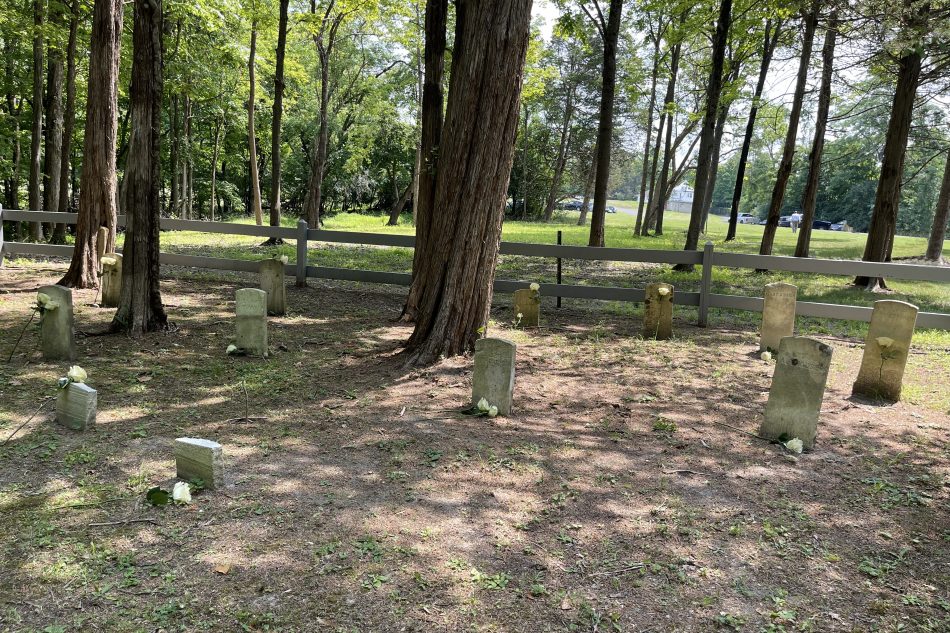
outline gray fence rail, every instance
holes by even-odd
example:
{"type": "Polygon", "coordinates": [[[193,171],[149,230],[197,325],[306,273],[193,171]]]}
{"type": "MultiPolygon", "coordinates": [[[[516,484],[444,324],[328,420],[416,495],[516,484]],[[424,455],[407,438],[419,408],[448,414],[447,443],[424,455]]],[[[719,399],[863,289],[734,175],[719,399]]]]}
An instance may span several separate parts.
{"type": "MultiPolygon", "coordinates": [[[[701,267],[700,292],[677,292],[676,304],[698,307],[700,326],[707,326],[709,308],[762,312],[763,298],[712,293],[712,272],[715,267],[724,267],[832,275],[881,277],[950,284],[950,267],[756,255],[715,252],[711,242],[701,251],[674,251],[653,249],[599,248],[553,244],[501,242],[500,254],[543,258],[670,264],[688,264],[701,267]]],[[[414,248],[414,236],[311,229],[303,219],[293,228],[162,218],[161,230],[226,234],[295,240],[297,245],[297,262],[287,264],[286,270],[301,283],[310,278],[409,286],[412,277],[406,273],[314,266],[306,264],[309,242],[370,245],[390,247],[414,248]]],[[[644,289],[563,284],[541,284],[542,295],[556,297],[597,300],[639,302],[644,299],[644,289]]],[[[162,264],[226,271],[257,272],[258,261],[163,253],[161,259],[162,264]]],[[[872,310],[868,307],[798,301],[797,315],[869,322],[872,310]]],[[[4,255],[32,255],[70,257],[73,247],[4,241],[0,222],[0,264],[4,255]]],[[[0,209],[0,221],[75,223],[77,214],[0,209]]],[[[950,314],[922,312],[918,315],[917,327],[950,330],[950,314]]],[[[526,286],[527,281],[495,280],[494,291],[507,293],[526,286]]],[[[118,216],[118,226],[125,226],[125,216],[118,216]]]]}

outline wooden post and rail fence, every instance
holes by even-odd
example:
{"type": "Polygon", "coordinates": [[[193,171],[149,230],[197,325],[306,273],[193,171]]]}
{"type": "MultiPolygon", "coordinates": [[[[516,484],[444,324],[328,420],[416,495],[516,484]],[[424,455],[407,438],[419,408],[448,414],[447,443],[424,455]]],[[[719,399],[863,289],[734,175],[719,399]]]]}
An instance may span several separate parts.
{"type": "MultiPolygon", "coordinates": [[[[690,264],[701,268],[700,292],[676,292],[676,304],[698,308],[698,325],[707,327],[710,308],[762,312],[763,298],[712,293],[713,267],[723,267],[830,275],[880,277],[950,284],[950,267],[923,265],[758,255],[716,252],[712,243],[708,241],[703,250],[690,251],[620,248],[597,248],[572,245],[501,242],[500,254],[557,259],[559,273],[561,259],[669,264],[690,264]]],[[[307,264],[308,243],[315,242],[414,248],[415,236],[312,229],[302,219],[295,228],[161,218],[162,231],[189,231],[216,234],[234,234],[296,241],[296,262],[286,264],[286,270],[301,286],[310,278],[409,286],[412,276],[406,273],[314,266],[307,264]]],[[[75,223],[77,214],[0,209],[0,266],[4,256],[19,255],[71,257],[72,246],[3,241],[2,221],[25,222],[75,223]]],[[[541,284],[542,296],[594,300],[640,302],[644,300],[644,289],[591,285],[541,284]]],[[[161,253],[161,263],[165,265],[229,271],[258,272],[258,261],[165,253],[161,253]]],[[[873,308],[838,304],[797,301],[797,315],[803,316],[869,322],[873,308]]],[[[950,313],[920,312],[916,327],[950,330],[950,313]]],[[[495,293],[510,293],[527,286],[529,282],[495,279],[495,293]]],[[[125,216],[118,216],[118,226],[125,226],[125,216]]]]}

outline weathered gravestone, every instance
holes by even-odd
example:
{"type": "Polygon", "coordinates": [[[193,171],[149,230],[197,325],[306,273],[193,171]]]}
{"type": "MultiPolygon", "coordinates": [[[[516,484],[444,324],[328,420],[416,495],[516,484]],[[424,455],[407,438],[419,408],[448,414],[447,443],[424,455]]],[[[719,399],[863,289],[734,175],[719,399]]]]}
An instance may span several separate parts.
{"type": "Polygon", "coordinates": [[[883,399],[894,402],[900,399],[903,377],[919,308],[909,303],[891,300],[875,301],[858,377],[853,386],[853,393],[883,399]]]}
{"type": "Polygon", "coordinates": [[[72,360],[76,358],[76,353],[73,326],[73,311],[72,294],[70,289],[56,285],[41,287],[38,292],[38,303],[43,307],[40,324],[40,344],[43,357],[47,360],[72,360]]]}
{"type": "Polygon", "coordinates": [[[807,337],[784,337],[779,344],[776,365],[763,422],[758,434],[768,439],[786,441],[797,438],[802,441],[804,449],[808,450],[813,447],[833,351],[829,345],[807,337]]]}
{"type": "Polygon", "coordinates": [[[497,407],[499,415],[509,415],[512,406],[515,375],[515,365],[516,345],[510,341],[494,338],[484,338],[476,340],[472,387],[472,403],[474,407],[483,397],[492,405],[497,407]]]}
{"type": "Polygon", "coordinates": [[[782,282],[767,284],[764,289],[764,301],[761,330],[760,351],[777,351],[782,338],[793,336],[795,323],[797,292],[797,286],[782,282]]]}
{"type": "Polygon", "coordinates": [[[222,446],[216,442],[204,439],[190,438],[176,438],[175,443],[176,475],[179,480],[189,481],[195,479],[203,480],[205,489],[213,489],[223,487],[224,482],[222,446]]]}
{"type": "Polygon", "coordinates": [[[653,338],[657,340],[666,340],[672,336],[672,322],[674,289],[672,285],[664,283],[654,283],[648,285],[645,290],[644,311],[644,321],[643,334],[644,338],[653,338]]]}
{"type": "Polygon", "coordinates": [[[85,430],[95,423],[97,411],[97,391],[83,383],[72,382],[60,390],[57,398],[55,419],[60,424],[74,430],[85,430]]]}
{"type": "Polygon", "coordinates": [[[268,353],[267,320],[266,309],[267,295],[263,290],[247,288],[236,291],[236,346],[248,354],[266,357],[268,353]]]}
{"type": "Polygon", "coordinates": [[[540,319],[540,301],[541,299],[539,290],[531,288],[515,290],[514,297],[514,312],[517,325],[523,327],[539,327],[540,319]]]}
{"type": "Polygon", "coordinates": [[[102,290],[101,305],[104,307],[117,307],[121,293],[122,283],[122,254],[110,253],[104,256],[101,260],[102,266],[102,290]]]}
{"type": "Polygon", "coordinates": [[[285,266],[284,262],[279,259],[265,259],[260,262],[260,277],[261,289],[267,294],[267,313],[271,315],[286,315],[286,292],[284,276],[285,266]]]}

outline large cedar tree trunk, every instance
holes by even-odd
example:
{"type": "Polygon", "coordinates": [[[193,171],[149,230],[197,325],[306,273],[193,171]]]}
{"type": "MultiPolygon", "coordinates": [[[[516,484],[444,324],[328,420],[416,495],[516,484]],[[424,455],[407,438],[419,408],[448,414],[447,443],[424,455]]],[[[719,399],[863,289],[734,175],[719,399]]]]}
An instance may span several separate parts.
{"type": "Polygon", "coordinates": [[[837,11],[831,11],[822,48],[822,75],[812,148],[809,157],[809,168],[802,200],[802,218],[794,256],[799,257],[808,257],[816,209],[822,157],[830,107],[832,81],[833,77],[834,52],[836,43],[838,16],[837,11]]]}
{"type": "Polygon", "coordinates": [[[116,174],[117,92],[123,12],[122,0],[97,0],[94,5],[89,70],[82,170],[80,184],[79,212],[76,227],[76,241],[69,270],[59,284],[69,287],[80,288],[96,287],[98,283],[97,233],[100,227],[108,227],[108,242],[104,247],[104,252],[112,252],[115,246],[116,208],[116,174]]]}
{"type": "Polygon", "coordinates": [[[130,105],[132,115],[130,147],[125,176],[125,207],[128,211],[125,243],[123,253],[122,287],[118,307],[111,328],[135,336],[166,327],[167,320],[162,304],[159,284],[160,274],[159,254],[160,250],[159,224],[160,220],[161,157],[160,146],[162,87],[162,13],[161,0],[134,0],[133,54],[130,105]]]}
{"type": "MultiPolygon", "coordinates": [[[[684,250],[696,250],[700,233],[703,223],[706,194],[710,184],[710,175],[715,152],[716,128],[719,117],[723,83],[723,74],[728,36],[731,22],[732,0],[722,0],[720,7],[713,44],[711,67],[706,92],[706,105],[702,129],[701,129],[695,181],[694,195],[689,226],[687,232],[684,250]]],[[[680,264],[674,267],[679,270],[691,270],[693,266],[680,264]]]]}
{"type": "Polygon", "coordinates": [[[811,56],[818,19],[818,6],[816,1],[804,18],[804,30],[802,48],[796,84],[781,161],[778,169],[767,215],[759,255],[771,255],[775,237],[778,227],[786,190],[793,166],[794,156],[796,149],[798,128],[801,114],[811,56]]]}
{"type": "Polygon", "coordinates": [[[741,200],[747,164],[755,129],[755,123],[771,60],[779,37],[781,26],[781,20],[776,20],[774,30],[771,28],[772,20],[766,20],[765,31],[759,74],[753,96],[738,163],[736,180],[730,209],[729,224],[727,232],[726,241],[731,241],[735,239],[737,230],[739,207],[741,200]]]}
{"type": "Polygon", "coordinates": [[[439,148],[435,191],[428,233],[417,240],[417,249],[423,253],[422,266],[414,271],[413,286],[421,289],[415,329],[406,346],[409,363],[426,364],[470,350],[488,319],[518,121],[523,73],[529,37],[531,0],[509,0],[505,2],[486,2],[482,0],[458,0],[455,38],[447,110],[439,148]]]}
{"type": "Polygon", "coordinates": [[[942,251],[948,223],[950,216],[950,151],[949,151],[935,211],[933,223],[928,242],[925,258],[931,261],[940,261],[942,257],[942,251]]]}
{"type": "Polygon", "coordinates": [[[605,219],[608,182],[609,182],[615,93],[616,87],[616,61],[623,0],[610,0],[610,8],[606,24],[602,24],[603,46],[603,57],[602,80],[597,149],[598,153],[598,167],[595,179],[594,194],[589,242],[589,246],[604,247],[605,219]]]}
{"type": "MultiPolygon", "coordinates": [[[[34,25],[33,42],[32,115],[30,164],[28,188],[28,204],[31,211],[47,210],[42,208],[41,187],[42,174],[41,170],[43,130],[43,95],[44,57],[45,47],[43,34],[45,13],[44,0],[33,0],[34,25]]],[[[29,225],[30,240],[35,241],[42,241],[42,223],[34,222],[29,225]]]]}
{"type": "Polygon", "coordinates": [[[416,245],[413,262],[414,281],[409,290],[402,317],[403,321],[415,321],[419,312],[420,303],[425,285],[415,282],[419,272],[428,264],[423,250],[418,245],[432,242],[437,237],[433,236],[435,187],[438,171],[438,150],[441,140],[443,124],[443,84],[448,6],[447,0],[427,0],[424,20],[425,38],[423,55],[424,63],[424,76],[422,88],[421,151],[422,164],[417,185],[418,195],[414,202],[416,210],[416,245]]]}
{"type": "MultiPolygon", "coordinates": [[[[285,86],[284,75],[284,66],[289,0],[280,0],[277,47],[276,48],[276,62],[274,82],[274,97],[272,114],[271,147],[271,161],[270,218],[270,226],[280,226],[281,208],[281,172],[282,168],[281,151],[281,124],[283,109],[283,95],[285,86]]],[[[281,238],[272,238],[266,242],[272,244],[282,243],[281,238]]]]}
{"type": "Polygon", "coordinates": [[[254,22],[251,32],[250,49],[248,62],[249,80],[249,96],[247,104],[248,128],[249,161],[251,196],[251,205],[256,224],[260,226],[263,222],[260,187],[258,172],[255,125],[254,126],[255,96],[255,60],[257,33],[257,26],[254,22]]]}
{"type": "MultiPolygon", "coordinates": [[[[920,80],[922,61],[920,48],[913,48],[898,61],[898,79],[886,134],[881,168],[865,250],[863,256],[863,261],[884,262],[890,260],[896,226],[904,168],[904,162],[916,95],[920,80]]],[[[854,281],[855,285],[863,286],[869,290],[885,287],[884,279],[858,276],[854,281]]]]}

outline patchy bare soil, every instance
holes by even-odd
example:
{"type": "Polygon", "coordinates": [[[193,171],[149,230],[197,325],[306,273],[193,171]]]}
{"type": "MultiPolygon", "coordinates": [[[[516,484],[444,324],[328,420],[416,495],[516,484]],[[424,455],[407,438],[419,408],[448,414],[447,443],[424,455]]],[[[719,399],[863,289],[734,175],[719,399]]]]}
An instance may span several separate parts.
{"type": "MultiPolygon", "coordinates": [[[[0,448],[0,631],[950,631],[950,414],[939,405],[950,382],[945,349],[918,349],[910,361],[906,386],[922,404],[883,405],[849,398],[861,351],[860,341],[825,338],[836,350],[815,452],[796,458],[741,431],[756,431],[764,408],[773,366],[758,359],[755,330],[702,330],[678,321],[674,341],[641,341],[639,317],[545,304],[544,328],[526,333],[495,324],[490,333],[518,342],[516,410],[508,419],[469,418],[456,413],[469,402],[471,358],[454,358],[424,371],[405,371],[397,354],[410,329],[397,323],[402,291],[372,286],[316,284],[307,289],[288,288],[290,316],[271,319],[271,359],[230,358],[234,289],[254,284],[251,278],[183,274],[162,284],[174,330],[138,340],[100,335],[113,312],[93,306],[95,292],[75,293],[80,363],[99,392],[99,424],[84,434],[59,428],[44,411],[0,448]],[[191,506],[154,508],[143,501],[147,488],[174,484],[173,438],[208,437],[226,446],[227,488],[199,493],[191,506]]],[[[44,363],[35,352],[36,332],[31,325],[11,363],[0,365],[0,443],[27,419],[65,373],[67,363],[44,363]]],[[[0,353],[6,360],[39,286],[57,280],[61,264],[39,263],[0,270],[0,353]]],[[[493,316],[499,325],[511,321],[510,310],[500,304],[493,316]]]]}

